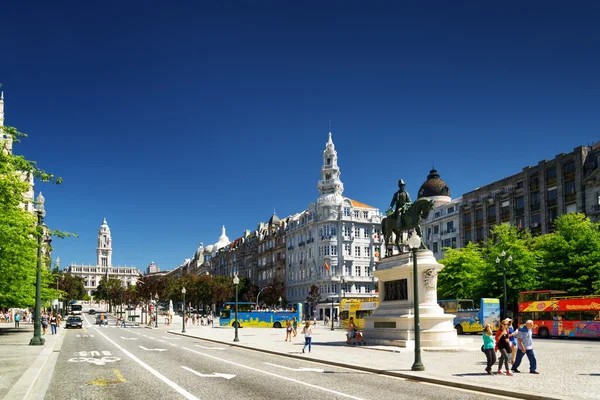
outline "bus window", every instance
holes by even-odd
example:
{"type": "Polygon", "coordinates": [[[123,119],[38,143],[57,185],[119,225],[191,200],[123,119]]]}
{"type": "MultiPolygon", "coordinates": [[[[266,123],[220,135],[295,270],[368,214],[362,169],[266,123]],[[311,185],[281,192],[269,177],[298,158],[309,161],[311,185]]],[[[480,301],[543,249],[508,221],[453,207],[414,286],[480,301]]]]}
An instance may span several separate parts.
{"type": "Polygon", "coordinates": [[[349,318],[349,312],[347,311],[342,311],[340,314],[340,318],[341,320],[345,320],[349,318]]]}
{"type": "Polygon", "coordinates": [[[220,317],[222,318],[229,319],[230,317],[231,311],[229,310],[221,310],[220,317]]]}
{"type": "Polygon", "coordinates": [[[363,319],[364,317],[372,315],[373,311],[371,310],[357,310],[356,313],[356,319],[363,319]]]}
{"type": "Polygon", "coordinates": [[[580,320],[581,318],[580,312],[576,311],[569,311],[562,314],[563,318],[563,320],[576,321],[580,320]]]}
{"type": "Polygon", "coordinates": [[[465,310],[466,309],[475,309],[474,305],[474,301],[471,299],[462,299],[464,300],[459,300],[459,309],[465,310]]]}
{"type": "Polygon", "coordinates": [[[596,319],[597,315],[595,312],[591,311],[582,311],[581,314],[581,320],[584,321],[592,321],[596,319]]]}
{"type": "MultiPolygon", "coordinates": [[[[248,312],[253,311],[253,305],[249,304],[238,304],[238,312],[248,312]]],[[[233,306],[233,309],[235,309],[235,306],[233,306]]]]}

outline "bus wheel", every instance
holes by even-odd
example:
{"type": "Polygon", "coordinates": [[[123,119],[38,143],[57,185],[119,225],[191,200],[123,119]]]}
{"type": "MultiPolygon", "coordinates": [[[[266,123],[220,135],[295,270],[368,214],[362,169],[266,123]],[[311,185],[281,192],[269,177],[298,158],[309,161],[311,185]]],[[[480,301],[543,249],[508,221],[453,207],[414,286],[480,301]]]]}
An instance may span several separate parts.
{"type": "Polygon", "coordinates": [[[549,332],[547,328],[539,328],[538,333],[538,334],[540,337],[545,339],[550,337],[549,332]]]}
{"type": "Polygon", "coordinates": [[[232,325],[234,328],[239,328],[239,323],[236,321],[234,321],[232,325]]]}
{"type": "Polygon", "coordinates": [[[461,325],[456,325],[455,328],[457,332],[458,335],[463,335],[464,333],[463,329],[461,325]]]}
{"type": "Polygon", "coordinates": [[[275,322],[273,326],[273,328],[281,328],[282,326],[280,322],[275,322]]]}

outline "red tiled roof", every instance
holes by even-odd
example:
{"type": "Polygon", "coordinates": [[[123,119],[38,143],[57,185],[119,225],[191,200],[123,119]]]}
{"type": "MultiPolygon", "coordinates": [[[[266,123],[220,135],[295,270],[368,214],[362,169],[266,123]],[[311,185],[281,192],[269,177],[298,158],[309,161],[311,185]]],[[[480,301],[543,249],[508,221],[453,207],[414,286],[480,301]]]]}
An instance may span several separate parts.
{"type": "Polygon", "coordinates": [[[370,206],[366,204],[362,203],[352,199],[350,199],[352,203],[353,206],[356,207],[366,208],[370,208],[374,209],[375,207],[370,206]]]}

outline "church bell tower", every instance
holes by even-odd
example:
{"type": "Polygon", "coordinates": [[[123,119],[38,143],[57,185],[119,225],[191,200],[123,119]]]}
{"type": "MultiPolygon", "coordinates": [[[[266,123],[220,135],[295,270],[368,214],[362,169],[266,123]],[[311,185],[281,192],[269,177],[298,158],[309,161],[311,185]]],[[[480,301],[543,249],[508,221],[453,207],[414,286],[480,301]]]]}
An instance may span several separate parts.
{"type": "Polygon", "coordinates": [[[102,267],[112,267],[112,251],[111,234],[110,229],[105,218],[99,230],[98,235],[97,258],[97,266],[102,267]]]}

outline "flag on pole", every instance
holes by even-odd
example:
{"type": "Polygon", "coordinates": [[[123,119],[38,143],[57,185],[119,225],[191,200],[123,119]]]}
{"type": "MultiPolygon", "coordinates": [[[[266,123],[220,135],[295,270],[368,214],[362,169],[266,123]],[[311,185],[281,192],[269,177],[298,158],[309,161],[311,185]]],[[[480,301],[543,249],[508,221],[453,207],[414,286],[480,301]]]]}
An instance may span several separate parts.
{"type": "Polygon", "coordinates": [[[330,268],[328,264],[326,262],[324,265],[326,270],[329,270],[330,268]]]}

